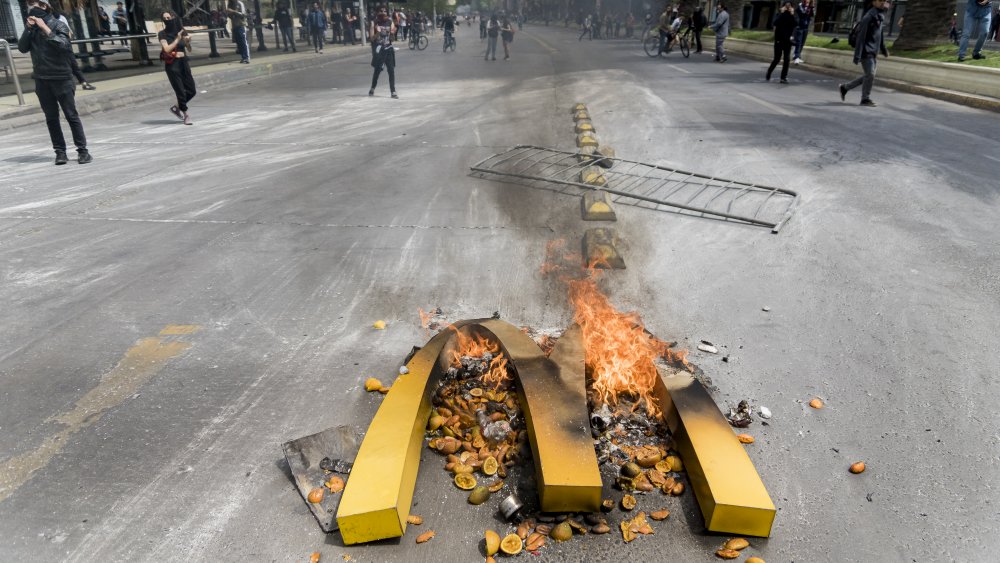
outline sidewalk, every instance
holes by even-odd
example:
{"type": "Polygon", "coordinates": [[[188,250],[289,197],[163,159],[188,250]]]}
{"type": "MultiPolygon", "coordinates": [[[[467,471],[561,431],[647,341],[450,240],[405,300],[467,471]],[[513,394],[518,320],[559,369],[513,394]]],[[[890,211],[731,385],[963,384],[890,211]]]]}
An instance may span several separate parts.
{"type": "MultiPolygon", "coordinates": [[[[356,46],[326,45],[323,54],[317,54],[305,41],[297,41],[297,53],[273,47],[273,38],[265,32],[265,42],[269,50],[257,53],[256,37],[251,47],[251,64],[245,65],[239,64],[240,58],[235,52],[235,47],[229,38],[217,39],[218,58],[210,58],[208,34],[194,34],[190,60],[193,74],[199,89],[220,86],[259,77],[323,65],[349,56],[370,55],[369,48],[359,42],[356,46]]],[[[132,60],[129,52],[103,59],[109,70],[85,73],[86,79],[98,88],[93,91],[76,90],[76,100],[79,111],[83,114],[133,105],[160,97],[168,100],[173,94],[166,80],[162,64],[158,59],[159,48],[156,44],[149,46],[149,54],[155,65],[147,66],[132,60]]],[[[0,131],[27,125],[41,119],[41,109],[34,94],[34,80],[30,78],[31,70],[30,55],[18,53],[15,46],[14,52],[16,65],[26,105],[19,105],[13,80],[0,78],[0,131]]]]}

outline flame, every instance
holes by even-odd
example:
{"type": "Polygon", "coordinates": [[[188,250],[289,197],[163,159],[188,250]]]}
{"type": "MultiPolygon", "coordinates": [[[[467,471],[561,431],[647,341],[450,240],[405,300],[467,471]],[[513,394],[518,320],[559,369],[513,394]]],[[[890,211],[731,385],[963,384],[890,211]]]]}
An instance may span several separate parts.
{"type": "Polygon", "coordinates": [[[488,353],[498,356],[499,348],[498,344],[480,335],[467,335],[451,326],[450,327],[456,334],[456,344],[455,348],[451,353],[451,367],[461,367],[461,359],[463,356],[474,357],[481,357],[488,353]]]}
{"type": "Polygon", "coordinates": [[[420,324],[421,328],[428,329],[430,325],[433,316],[432,312],[425,312],[422,308],[418,308],[418,312],[420,319],[420,324]]]}
{"type": "Polygon", "coordinates": [[[481,378],[482,382],[487,385],[492,385],[495,390],[499,389],[502,385],[509,377],[507,367],[508,360],[501,352],[492,359],[488,370],[481,378]]]}
{"type": "Polygon", "coordinates": [[[587,369],[590,374],[596,399],[619,411],[619,399],[626,396],[634,400],[628,412],[635,411],[641,404],[650,416],[659,416],[660,411],[652,394],[658,373],[655,363],[660,358],[683,365],[690,370],[691,366],[686,362],[687,351],[672,351],[671,345],[652,336],[646,332],[639,314],[635,312],[623,313],[615,309],[597,285],[601,260],[594,260],[581,270],[582,255],[567,252],[565,240],[550,240],[546,246],[546,260],[541,269],[543,275],[556,275],[561,282],[567,284],[570,302],[574,309],[574,319],[582,328],[587,369]]]}
{"type": "Polygon", "coordinates": [[[617,407],[620,396],[627,395],[637,399],[633,409],[643,404],[650,415],[655,416],[660,413],[652,394],[658,373],[654,363],[658,358],[669,353],[669,345],[647,334],[639,316],[636,312],[622,313],[613,307],[606,296],[598,289],[594,273],[581,279],[569,281],[569,299],[575,309],[573,318],[582,328],[586,363],[591,372],[593,388],[597,398],[608,405],[617,407]]]}

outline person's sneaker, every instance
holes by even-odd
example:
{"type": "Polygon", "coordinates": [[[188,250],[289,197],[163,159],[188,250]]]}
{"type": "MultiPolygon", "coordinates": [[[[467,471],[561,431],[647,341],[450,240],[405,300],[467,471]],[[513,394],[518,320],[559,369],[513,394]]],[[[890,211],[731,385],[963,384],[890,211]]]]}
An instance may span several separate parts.
{"type": "Polygon", "coordinates": [[[797,65],[802,63],[803,61],[801,58],[797,57],[793,60],[793,63],[797,65]]]}
{"type": "Polygon", "coordinates": [[[974,53],[972,57],[972,58],[976,60],[985,59],[986,57],[980,53],[974,53]]]}
{"type": "Polygon", "coordinates": [[[771,76],[770,75],[766,75],[765,78],[765,80],[769,82],[771,80],[771,76]]]}
{"type": "Polygon", "coordinates": [[[68,159],[66,153],[62,151],[56,151],[55,161],[55,165],[63,165],[67,163],[68,159]]]}
{"type": "Polygon", "coordinates": [[[84,90],[96,90],[96,87],[89,83],[85,82],[82,86],[83,91],[84,90]]]}
{"type": "Polygon", "coordinates": [[[394,91],[392,92],[391,93],[391,98],[396,99],[400,98],[399,97],[398,94],[394,91]]]}
{"type": "Polygon", "coordinates": [[[784,78],[781,78],[780,81],[781,84],[788,84],[788,80],[784,78]]]}
{"type": "Polygon", "coordinates": [[[374,96],[374,89],[370,89],[368,93],[369,98],[374,96]]]}
{"type": "Polygon", "coordinates": [[[875,102],[870,99],[865,99],[867,100],[862,100],[859,105],[869,107],[876,107],[877,105],[875,102]]]}
{"type": "Polygon", "coordinates": [[[842,101],[845,101],[848,90],[844,84],[840,84],[839,86],[839,90],[840,96],[842,101]]]}
{"type": "Polygon", "coordinates": [[[193,124],[188,114],[185,113],[183,119],[184,125],[193,125],[193,124]]]}
{"type": "Polygon", "coordinates": [[[957,62],[963,62],[965,61],[965,57],[960,55],[957,60],[959,61],[957,62]]]}
{"type": "Polygon", "coordinates": [[[173,113],[177,118],[182,120],[184,119],[183,115],[177,106],[175,105],[170,108],[171,113],[173,113]]]}
{"type": "Polygon", "coordinates": [[[78,164],[86,164],[92,162],[93,159],[90,153],[86,150],[79,150],[78,153],[78,164]]]}

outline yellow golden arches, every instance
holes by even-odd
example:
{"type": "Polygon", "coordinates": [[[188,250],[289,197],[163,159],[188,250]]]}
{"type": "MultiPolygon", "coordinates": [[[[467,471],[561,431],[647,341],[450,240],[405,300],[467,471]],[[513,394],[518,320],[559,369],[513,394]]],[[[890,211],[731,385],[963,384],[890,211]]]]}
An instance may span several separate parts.
{"type": "MultiPolygon", "coordinates": [[[[601,480],[590,434],[586,399],[582,344],[577,329],[567,330],[548,359],[534,342],[517,328],[500,319],[456,322],[455,329],[490,336],[499,343],[510,360],[519,383],[519,391],[535,462],[540,501],[543,511],[596,511],[601,498],[601,480]]],[[[447,366],[448,351],[455,333],[445,330],[431,339],[407,364],[409,372],[396,380],[372,422],[359,451],[337,513],[337,522],[345,545],[401,536],[404,532],[414,490],[425,423],[430,411],[430,385],[447,366]]]]}

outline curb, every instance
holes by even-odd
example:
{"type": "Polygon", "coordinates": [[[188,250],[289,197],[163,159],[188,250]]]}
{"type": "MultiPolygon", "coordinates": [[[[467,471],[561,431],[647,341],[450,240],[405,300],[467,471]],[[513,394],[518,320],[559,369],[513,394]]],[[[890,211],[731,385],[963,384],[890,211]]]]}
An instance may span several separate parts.
{"type": "MultiPolygon", "coordinates": [[[[265,59],[259,63],[241,66],[238,62],[207,65],[192,69],[199,90],[210,88],[223,89],[256,79],[265,78],[308,68],[317,69],[351,57],[369,55],[367,49],[352,51],[333,51],[330,55],[319,60],[311,54],[288,60],[277,60],[265,59]]],[[[77,111],[83,116],[137,105],[160,99],[168,102],[173,93],[161,71],[103,81],[102,89],[95,93],[76,98],[77,111]]],[[[0,131],[11,130],[44,122],[44,116],[38,103],[0,112],[0,131]]]]}
{"type": "MultiPolygon", "coordinates": [[[[934,62],[893,59],[888,61],[879,60],[879,72],[883,73],[886,68],[892,69],[891,74],[905,73],[907,77],[921,82],[876,76],[875,84],[883,87],[989,111],[1000,112],[1000,97],[996,97],[975,93],[981,86],[970,81],[954,80],[954,86],[961,89],[949,89],[925,84],[922,82],[934,82],[931,73],[958,72],[979,78],[987,77],[987,82],[994,73],[997,77],[996,84],[1000,85],[1000,71],[993,69],[968,69],[971,67],[934,62]]],[[[799,67],[818,73],[840,77],[856,77],[860,71],[854,70],[852,54],[806,46],[806,52],[816,54],[825,64],[801,63],[799,67]]],[[[772,45],[768,43],[730,38],[726,44],[727,50],[755,60],[770,62],[773,54],[772,45]]]]}

